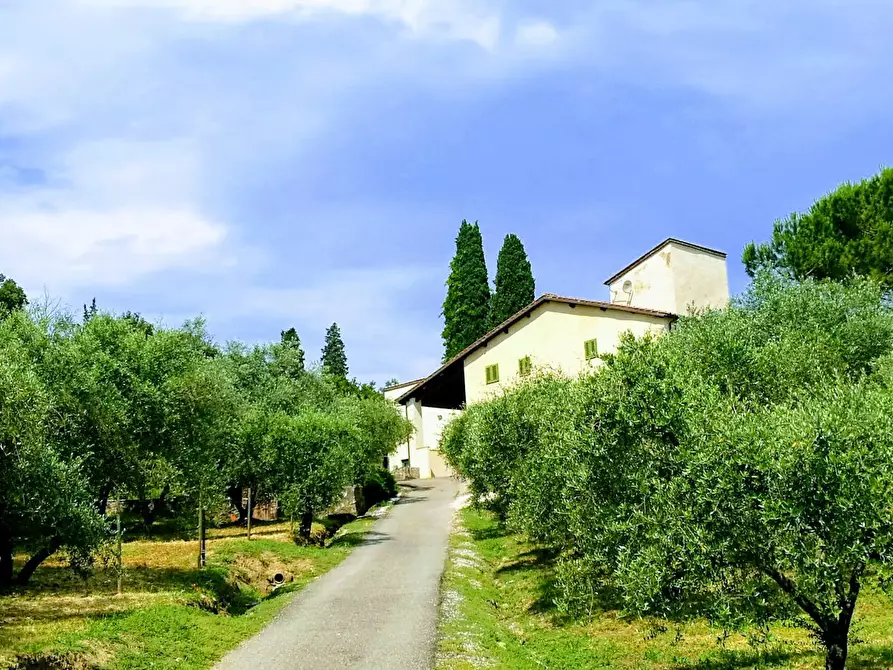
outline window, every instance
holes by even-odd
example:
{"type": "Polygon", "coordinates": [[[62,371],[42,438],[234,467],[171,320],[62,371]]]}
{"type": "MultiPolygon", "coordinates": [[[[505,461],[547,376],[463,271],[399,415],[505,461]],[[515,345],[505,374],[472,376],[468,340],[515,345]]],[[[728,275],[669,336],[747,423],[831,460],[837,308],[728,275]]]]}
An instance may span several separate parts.
{"type": "Polygon", "coordinates": [[[529,356],[519,359],[518,365],[519,375],[522,376],[528,376],[531,372],[531,360],[529,356]]]}
{"type": "Polygon", "coordinates": [[[491,384],[495,383],[499,381],[499,369],[498,364],[494,364],[486,367],[486,383],[491,384]]]}
{"type": "Polygon", "coordinates": [[[584,349],[586,360],[590,360],[594,359],[598,357],[597,339],[592,339],[584,342],[584,349]]]}

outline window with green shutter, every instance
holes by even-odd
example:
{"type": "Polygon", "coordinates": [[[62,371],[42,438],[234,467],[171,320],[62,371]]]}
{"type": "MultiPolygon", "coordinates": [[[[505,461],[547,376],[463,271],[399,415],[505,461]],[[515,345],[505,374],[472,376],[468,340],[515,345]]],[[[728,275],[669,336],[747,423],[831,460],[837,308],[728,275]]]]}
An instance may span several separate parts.
{"type": "Polygon", "coordinates": [[[499,369],[498,364],[494,364],[486,367],[485,371],[486,379],[486,384],[491,384],[495,383],[499,381],[499,369]]]}
{"type": "Polygon", "coordinates": [[[590,360],[594,359],[598,357],[597,339],[592,339],[584,342],[584,349],[586,360],[590,360]]]}
{"type": "Polygon", "coordinates": [[[531,372],[531,360],[529,356],[519,359],[518,366],[520,376],[528,376],[531,372]]]}

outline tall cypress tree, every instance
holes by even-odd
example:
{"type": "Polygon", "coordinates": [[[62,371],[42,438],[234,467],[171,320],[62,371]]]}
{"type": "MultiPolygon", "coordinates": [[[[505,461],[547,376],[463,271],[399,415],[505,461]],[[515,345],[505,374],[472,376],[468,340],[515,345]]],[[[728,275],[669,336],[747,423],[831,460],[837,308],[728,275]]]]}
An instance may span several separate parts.
{"type": "Polygon", "coordinates": [[[481,234],[477,222],[470,224],[467,220],[463,220],[456,241],[456,253],[450,264],[451,271],[447,283],[447,295],[443,305],[443,313],[445,324],[442,335],[445,347],[444,360],[448,360],[488,331],[491,296],[481,234]]]}
{"type": "Polygon", "coordinates": [[[322,364],[325,371],[334,376],[347,379],[348,371],[347,359],[345,349],[340,330],[337,323],[333,323],[327,331],[325,339],[325,344],[322,351],[322,364]]]}
{"type": "Polygon", "coordinates": [[[530,263],[521,240],[514,233],[506,236],[498,258],[495,284],[496,288],[491,307],[490,326],[495,327],[534,301],[535,297],[535,282],[530,263]]]}

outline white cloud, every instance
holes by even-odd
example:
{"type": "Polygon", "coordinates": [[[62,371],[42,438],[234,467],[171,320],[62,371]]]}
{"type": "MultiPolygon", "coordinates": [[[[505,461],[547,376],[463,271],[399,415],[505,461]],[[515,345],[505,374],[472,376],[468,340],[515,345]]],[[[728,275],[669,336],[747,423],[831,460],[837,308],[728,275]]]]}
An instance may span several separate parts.
{"type": "Polygon", "coordinates": [[[211,22],[238,23],[266,19],[289,18],[298,20],[317,18],[329,14],[339,14],[347,16],[372,16],[385,22],[399,24],[416,36],[473,41],[489,51],[499,46],[500,20],[498,12],[481,10],[481,3],[473,3],[467,0],[450,0],[446,2],[435,0],[73,0],[78,4],[95,7],[118,8],[152,8],[173,11],[186,20],[211,22]]]}
{"type": "Polygon", "coordinates": [[[66,153],[48,173],[47,185],[35,188],[7,187],[9,194],[0,201],[0,267],[31,290],[46,286],[52,293],[63,293],[75,286],[125,285],[151,272],[209,261],[226,237],[226,227],[202,215],[195,205],[199,187],[196,159],[187,142],[145,142],[103,141],[83,144],[66,153]]]}
{"type": "Polygon", "coordinates": [[[77,286],[123,285],[149,273],[172,267],[201,261],[202,254],[222,241],[225,233],[221,227],[188,210],[162,209],[117,209],[105,211],[62,209],[54,211],[30,211],[14,201],[0,210],[0,260],[7,272],[30,289],[45,285],[52,292],[77,286]]]}
{"type": "Polygon", "coordinates": [[[544,47],[555,43],[559,38],[559,34],[555,27],[550,23],[546,21],[533,21],[521,23],[516,30],[515,43],[522,47],[544,47]]]}

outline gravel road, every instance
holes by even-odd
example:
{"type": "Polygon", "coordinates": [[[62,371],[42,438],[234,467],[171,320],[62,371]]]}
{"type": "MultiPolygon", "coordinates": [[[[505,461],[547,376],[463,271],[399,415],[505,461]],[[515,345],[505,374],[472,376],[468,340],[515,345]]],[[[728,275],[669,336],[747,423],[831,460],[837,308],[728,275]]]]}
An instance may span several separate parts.
{"type": "Polygon", "coordinates": [[[372,528],[365,541],[339,566],[315,581],[300,593],[265,630],[233,651],[216,666],[217,670],[376,669],[428,670],[433,663],[440,581],[445,563],[449,533],[459,484],[450,478],[410,482],[413,490],[372,528]]]}

